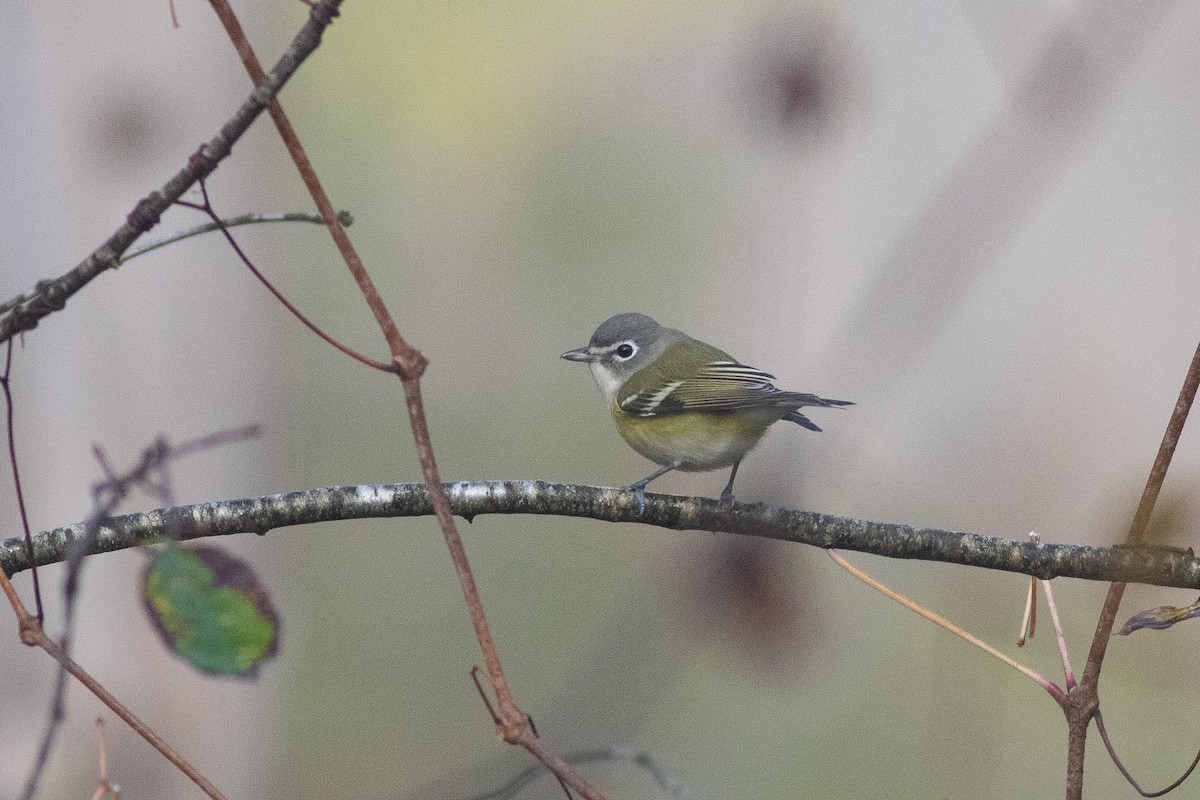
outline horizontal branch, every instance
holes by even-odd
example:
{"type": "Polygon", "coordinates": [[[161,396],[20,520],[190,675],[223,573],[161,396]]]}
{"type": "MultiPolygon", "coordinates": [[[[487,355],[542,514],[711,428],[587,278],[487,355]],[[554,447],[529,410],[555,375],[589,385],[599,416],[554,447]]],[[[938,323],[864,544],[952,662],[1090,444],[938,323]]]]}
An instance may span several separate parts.
{"type": "MultiPolygon", "coordinates": [[[[728,509],[715,500],[647,493],[642,511],[632,490],[531,481],[466,481],[444,484],[454,513],[470,521],[480,514],[532,514],[579,517],[618,522],[638,522],[670,529],[735,533],[900,558],[944,562],[1031,575],[1046,579],[1061,577],[1106,581],[1114,580],[1193,589],[1200,588],[1200,561],[1189,551],[1166,548],[1104,548],[1023,541],[849,518],[755,503],[735,503],[728,509]]],[[[104,523],[90,553],[104,553],[137,546],[167,536],[183,540],[250,532],[262,534],[277,528],[335,520],[421,516],[434,513],[424,483],[319,488],[257,498],[196,504],[114,517],[104,523]]],[[[63,561],[72,541],[84,535],[86,522],[39,533],[33,541],[38,566],[63,561]]],[[[9,576],[29,567],[24,540],[13,537],[0,542],[0,566],[9,576]]]]}

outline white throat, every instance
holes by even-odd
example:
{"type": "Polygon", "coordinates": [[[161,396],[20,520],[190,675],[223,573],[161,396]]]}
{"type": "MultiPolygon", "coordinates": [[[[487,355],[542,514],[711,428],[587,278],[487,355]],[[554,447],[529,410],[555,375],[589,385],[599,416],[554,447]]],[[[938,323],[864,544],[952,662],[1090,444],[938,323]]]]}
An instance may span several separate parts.
{"type": "Polygon", "coordinates": [[[621,385],[621,381],[612,369],[598,362],[594,362],[589,365],[594,378],[610,407],[615,400],[621,385]]]}

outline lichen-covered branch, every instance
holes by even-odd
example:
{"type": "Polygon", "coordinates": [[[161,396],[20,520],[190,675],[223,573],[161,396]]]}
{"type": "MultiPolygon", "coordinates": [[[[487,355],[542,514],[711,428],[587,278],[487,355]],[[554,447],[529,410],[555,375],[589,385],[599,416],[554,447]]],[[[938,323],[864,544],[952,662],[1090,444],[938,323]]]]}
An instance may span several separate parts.
{"type": "MultiPolygon", "coordinates": [[[[1200,561],[1191,552],[1164,548],[1107,548],[1033,542],[857,519],[758,504],[737,503],[725,508],[716,500],[647,493],[643,512],[631,490],[533,481],[466,481],[444,484],[454,513],[469,520],[484,514],[532,514],[589,518],[614,522],[640,522],[670,529],[736,533],[901,558],[943,562],[1033,575],[1045,579],[1064,577],[1108,581],[1114,580],[1193,589],[1200,588],[1200,561]]],[[[433,511],[424,483],[319,488],[257,498],[203,503],[114,517],[103,525],[91,552],[102,553],[133,547],[166,536],[188,539],[251,532],[260,533],[295,525],[350,519],[425,516],[433,511]]],[[[42,532],[33,538],[38,566],[63,561],[72,540],[83,536],[84,523],[42,532]]],[[[24,540],[13,538],[0,542],[0,568],[10,575],[28,567],[24,540]]]]}

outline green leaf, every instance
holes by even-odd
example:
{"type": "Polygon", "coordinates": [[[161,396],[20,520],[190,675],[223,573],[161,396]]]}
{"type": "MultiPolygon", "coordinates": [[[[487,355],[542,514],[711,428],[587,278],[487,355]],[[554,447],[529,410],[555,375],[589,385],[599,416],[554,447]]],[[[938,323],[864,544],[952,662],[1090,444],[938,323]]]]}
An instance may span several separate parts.
{"type": "Polygon", "coordinates": [[[147,566],[143,578],[143,601],[149,617],[168,647],[201,671],[224,675],[255,677],[260,664],[277,653],[280,622],[266,590],[248,564],[213,545],[186,548],[170,541],[161,547],[147,566]]]}

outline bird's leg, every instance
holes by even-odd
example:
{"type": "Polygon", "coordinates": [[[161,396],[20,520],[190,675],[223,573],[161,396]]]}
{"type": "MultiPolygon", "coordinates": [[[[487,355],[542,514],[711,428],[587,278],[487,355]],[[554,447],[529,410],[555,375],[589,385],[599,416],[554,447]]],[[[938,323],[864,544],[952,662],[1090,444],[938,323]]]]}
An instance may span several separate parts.
{"type": "Polygon", "coordinates": [[[634,490],[638,501],[639,512],[644,511],[645,505],[645,487],[653,480],[679,467],[682,462],[674,462],[662,467],[644,478],[621,488],[628,490],[634,490]]]}
{"type": "Polygon", "coordinates": [[[733,486],[740,463],[740,459],[734,462],[728,482],[721,494],[719,501],[722,506],[727,508],[732,505],[734,499],[733,492],[733,486]]]}

